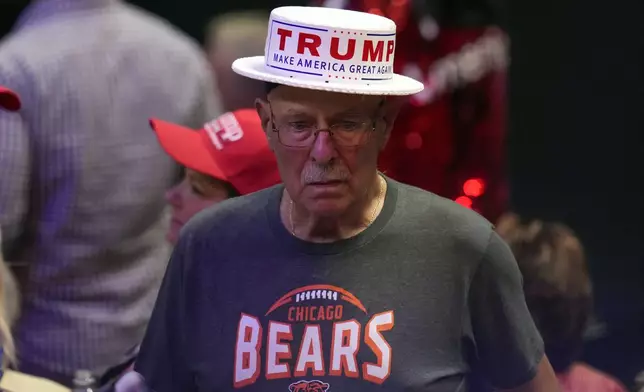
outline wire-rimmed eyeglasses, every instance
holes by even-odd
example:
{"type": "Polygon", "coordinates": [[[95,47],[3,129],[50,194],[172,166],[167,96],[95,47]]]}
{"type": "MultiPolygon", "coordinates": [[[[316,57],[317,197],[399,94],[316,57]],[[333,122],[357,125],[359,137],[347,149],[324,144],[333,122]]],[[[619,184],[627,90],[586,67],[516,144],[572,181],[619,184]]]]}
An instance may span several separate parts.
{"type": "Polygon", "coordinates": [[[363,119],[349,118],[340,120],[331,124],[325,128],[319,128],[317,124],[309,121],[293,121],[281,123],[277,122],[273,113],[271,103],[269,102],[271,118],[272,131],[276,133],[281,144],[288,147],[303,148],[312,146],[320,132],[328,132],[336,145],[344,147],[357,147],[366,144],[371,136],[371,134],[375,132],[378,118],[378,114],[385,101],[383,99],[378,106],[373,116],[363,119]]]}

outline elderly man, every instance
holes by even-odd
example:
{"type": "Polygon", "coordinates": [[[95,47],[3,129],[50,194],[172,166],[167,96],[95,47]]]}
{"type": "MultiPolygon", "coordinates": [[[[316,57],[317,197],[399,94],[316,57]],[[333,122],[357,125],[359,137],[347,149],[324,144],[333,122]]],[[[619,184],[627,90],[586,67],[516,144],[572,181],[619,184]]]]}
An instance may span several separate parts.
{"type": "Polygon", "coordinates": [[[418,82],[392,73],[396,25],[385,17],[343,10],[285,6],[272,11],[265,57],[239,59],[232,69],[245,76],[267,82],[268,94],[255,103],[285,184],[226,202],[197,216],[184,228],[169,267],[135,368],[155,392],[230,391],[467,391],[470,371],[478,366],[493,385],[512,391],[557,392],[558,386],[522,294],[521,277],[512,254],[487,221],[475,213],[436,195],[393,181],[377,171],[377,159],[389,136],[400,101],[390,97],[414,94],[424,87],[418,82]]]}

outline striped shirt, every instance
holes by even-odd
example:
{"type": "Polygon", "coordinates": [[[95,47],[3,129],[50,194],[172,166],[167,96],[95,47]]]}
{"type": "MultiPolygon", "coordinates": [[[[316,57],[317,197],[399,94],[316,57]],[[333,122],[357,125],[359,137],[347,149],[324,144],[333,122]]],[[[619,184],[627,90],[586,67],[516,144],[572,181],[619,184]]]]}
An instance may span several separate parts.
{"type": "Polygon", "coordinates": [[[25,10],[12,33],[0,45],[0,83],[17,92],[24,101],[20,114],[0,112],[0,221],[5,239],[4,250],[8,260],[28,263],[30,276],[24,289],[24,302],[16,336],[21,363],[29,363],[59,374],[72,375],[76,369],[87,369],[99,374],[123,360],[141,340],[166,266],[169,250],[164,239],[166,228],[164,192],[175,176],[175,164],[161,150],[147,122],[151,116],[197,128],[219,113],[209,68],[197,45],[161,20],[119,0],[37,0],[25,10]]]}

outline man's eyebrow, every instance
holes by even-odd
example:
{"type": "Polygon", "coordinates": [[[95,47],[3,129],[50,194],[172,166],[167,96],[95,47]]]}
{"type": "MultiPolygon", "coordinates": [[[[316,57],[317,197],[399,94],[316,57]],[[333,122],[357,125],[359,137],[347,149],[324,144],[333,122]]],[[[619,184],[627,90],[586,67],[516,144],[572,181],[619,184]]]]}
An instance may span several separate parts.
{"type": "Polygon", "coordinates": [[[305,110],[294,108],[289,108],[283,113],[287,115],[298,116],[312,116],[312,114],[311,113],[307,113],[305,110]]]}
{"type": "MultiPolygon", "coordinates": [[[[329,116],[330,117],[335,118],[350,115],[367,115],[372,111],[376,109],[366,108],[361,107],[358,105],[346,108],[345,108],[329,116]]],[[[305,108],[289,107],[282,113],[285,115],[292,116],[315,117],[315,114],[311,113],[305,108]]]]}
{"type": "Polygon", "coordinates": [[[338,117],[346,115],[360,115],[365,114],[365,111],[358,108],[350,108],[338,112],[333,115],[334,117],[338,117]]]}
{"type": "Polygon", "coordinates": [[[367,115],[371,109],[367,109],[356,106],[348,108],[347,108],[338,112],[333,115],[333,117],[339,117],[349,115],[367,115]]]}

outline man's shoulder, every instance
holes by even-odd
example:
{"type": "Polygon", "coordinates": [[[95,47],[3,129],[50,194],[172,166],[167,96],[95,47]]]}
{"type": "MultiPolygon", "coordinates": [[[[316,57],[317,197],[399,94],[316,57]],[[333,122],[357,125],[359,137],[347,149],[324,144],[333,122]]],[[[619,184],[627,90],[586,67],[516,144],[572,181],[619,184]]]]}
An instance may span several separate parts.
{"type": "Polygon", "coordinates": [[[423,223],[431,222],[438,223],[445,227],[460,227],[464,226],[486,227],[493,230],[493,225],[488,220],[472,209],[464,207],[454,201],[425,190],[409,185],[398,183],[400,191],[399,194],[400,202],[398,206],[406,212],[417,215],[423,223]]]}
{"type": "Polygon", "coordinates": [[[239,233],[256,229],[262,222],[266,222],[266,209],[272,195],[280,185],[279,185],[247,195],[231,198],[206,209],[200,212],[191,219],[181,231],[181,237],[191,237],[193,240],[200,241],[204,239],[211,239],[213,234],[217,234],[217,238],[230,237],[236,237],[239,233]]]}
{"type": "Polygon", "coordinates": [[[74,61],[75,57],[65,55],[76,53],[91,53],[106,44],[102,40],[109,39],[108,45],[118,45],[119,51],[142,51],[154,57],[154,53],[171,54],[165,61],[187,61],[203,63],[205,59],[197,41],[190,37],[166,20],[131,4],[122,4],[112,12],[85,14],[81,17],[70,17],[64,14],[41,22],[37,20],[20,25],[3,39],[0,45],[0,52],[6,57],[17,57],[28,66],[37,66],[41,63],[48,65],[50,59],[74,61]],[[98,24],[102,28],[95,28],[98,24]]]}
{"type": "Polygon", "coordinates": [[[444,242],[456,242],[476,248],[479,252],[483,252],[494,229],[494,225],[478,213],[451,200],[428,191],[409,185],[398,183],[399,191],[397,213],[401,218],[400,222],[405,225],[406,230],[425,233],[429,232],[436,238],[444,242]]]}

